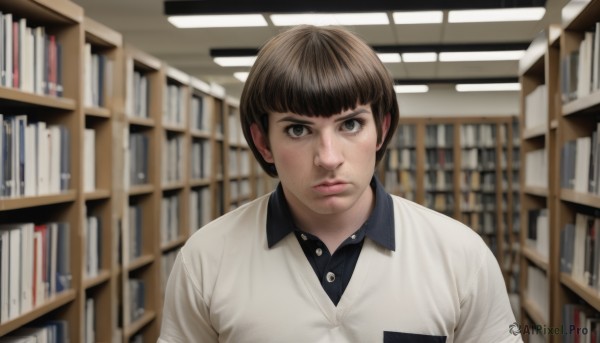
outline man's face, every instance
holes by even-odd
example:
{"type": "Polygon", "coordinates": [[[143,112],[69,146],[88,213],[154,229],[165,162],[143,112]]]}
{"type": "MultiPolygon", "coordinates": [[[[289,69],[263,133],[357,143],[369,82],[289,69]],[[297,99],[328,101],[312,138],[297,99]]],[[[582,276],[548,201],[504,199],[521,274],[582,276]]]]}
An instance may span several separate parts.
{"type": "MultiPolygon", "coordinates": [[[[369,105],[362,105],[355,108],[332,116],[328,118],[304,116],[292,113],[269,113],[268,147],[262,148],[256,144],[266,161],[275,164],[287,201],[292,209],[307,214],[334,215],[353,209],[356,204],[371,199],[367,192],[376,161],[376,151],[381,147],[377,142],[377,133],[374,119],[369,105]]],[[[389,114],[383,122],[385,135],[389,126],[389,114]]]]}

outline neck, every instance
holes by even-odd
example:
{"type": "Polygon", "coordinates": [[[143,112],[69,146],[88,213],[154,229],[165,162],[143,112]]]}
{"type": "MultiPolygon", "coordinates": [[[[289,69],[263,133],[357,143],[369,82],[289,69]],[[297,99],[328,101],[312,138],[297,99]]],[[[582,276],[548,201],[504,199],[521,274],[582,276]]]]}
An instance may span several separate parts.
{"type": "Polygon", "coordinates": [[[332,255],[342,243],[346,239],[358,230],[366,221],[371,213],[375,203],[374,197],[374,193],[371,187],[368,187],[353,206],[343,212],[331,214],[324,214],[316,213],[298,203],[294,206],[288,201],[289,206],[296,225],[300,230],[316,236],[326,245],[332,255]]]}

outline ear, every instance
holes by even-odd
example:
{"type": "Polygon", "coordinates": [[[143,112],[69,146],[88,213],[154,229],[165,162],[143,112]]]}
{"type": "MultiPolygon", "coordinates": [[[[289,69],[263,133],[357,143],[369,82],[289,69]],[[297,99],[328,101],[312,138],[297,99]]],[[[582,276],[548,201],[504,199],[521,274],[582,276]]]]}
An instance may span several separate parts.
{"type": "Polygon", "coordinates": [[[269,163],[274,163],[274,159],[269,147],[268,139],[256,123],[252,123],[250,127],[251,134],[253,142],[259,152],[265,161],[269,163]]]}
{"type": "Polygon", "coordinates": [[[392,114],[388,113],[384,116],[382,124],[382,132],[381,141],[377,146],[377,150],[379,150],[383,144],[387,135],[388,134],[391,123],[391,115],[392,114]]]}

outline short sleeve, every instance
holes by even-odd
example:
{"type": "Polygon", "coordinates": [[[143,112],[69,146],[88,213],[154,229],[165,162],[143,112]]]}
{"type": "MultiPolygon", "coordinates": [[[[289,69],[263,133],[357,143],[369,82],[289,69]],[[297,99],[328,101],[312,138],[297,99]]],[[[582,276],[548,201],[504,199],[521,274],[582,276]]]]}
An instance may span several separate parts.
{"type": "Polygon", "coordinates": [[[461,296],[460,308],[460,317],[458,325],[455,331],[455,342],[522,342],[521,334],[513,335],[510,329],[511,325],[515,323],[515,318],[510,305],[504,279],[496,259],[489,249],[485,247],[482,252],[482,258],[477,261],[480,265],[468,285],[467,291],[461,296]]]}
{"type": "Polygon", "coordinates": [[[193,342],[218,342],[218,337],[217,332],[212,328],[209,318],[209,309],[202,296],[202,291],[199,286],[201,283],[189,274],[185,258],[183,253],[179,252],[169,277],[166,288],[164,306],[162,314],[162,323],[160,336],[158,340],[159,343],[193,342]]]}

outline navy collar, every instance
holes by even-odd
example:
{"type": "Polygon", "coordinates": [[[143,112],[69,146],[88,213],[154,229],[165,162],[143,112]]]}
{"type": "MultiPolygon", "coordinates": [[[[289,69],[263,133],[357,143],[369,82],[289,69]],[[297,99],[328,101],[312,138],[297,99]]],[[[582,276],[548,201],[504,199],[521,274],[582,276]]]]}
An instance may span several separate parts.
{"type": "MultiPolygon", "coordinates": [[[[373,176],[370,184],[375,196],[375,205],[372,212],[365,223],[360,227],[365,229],[365,236],[388,250],[395,251],[395,230],[393,209],[391,196],[385,190],[379,181],[373,176]]],[[[268,247],[271,248],[286,236],[297,229],[293,221],[281,184],[279,184],[274,192],[270,195],[267,214],[267,219],[266,230],[268,247]]]]}

